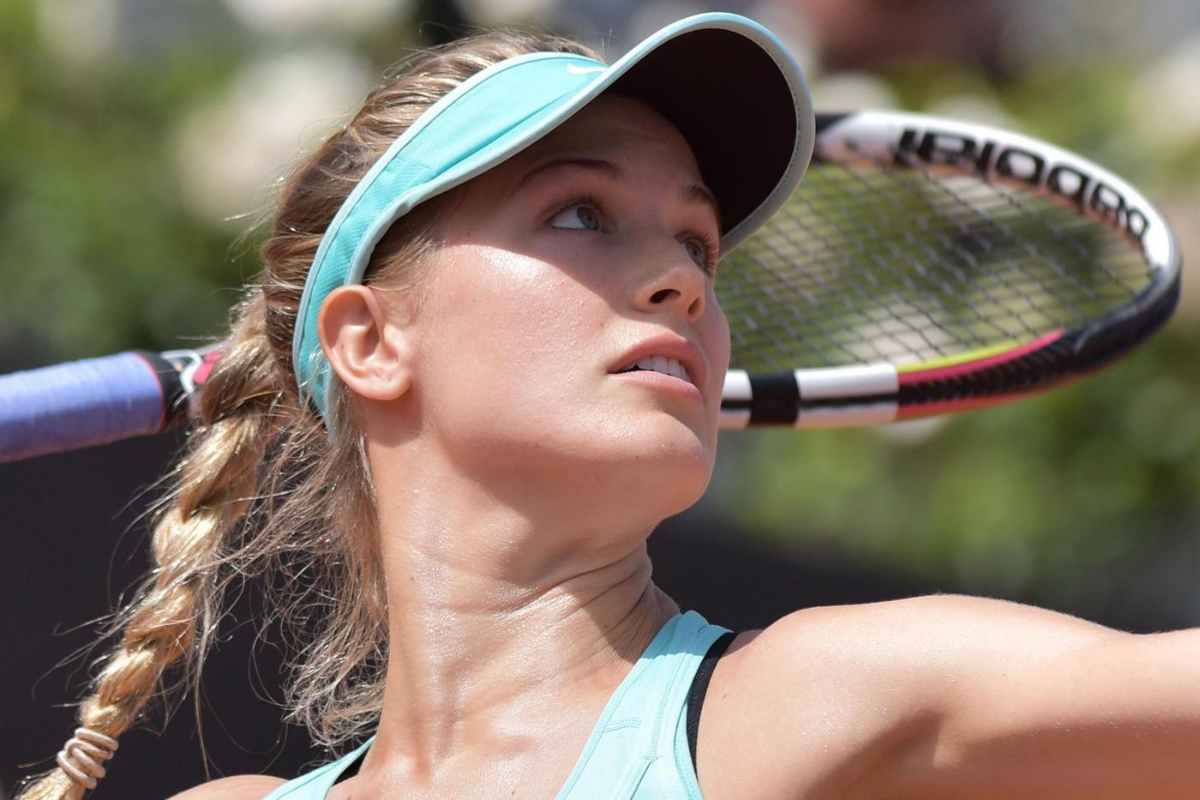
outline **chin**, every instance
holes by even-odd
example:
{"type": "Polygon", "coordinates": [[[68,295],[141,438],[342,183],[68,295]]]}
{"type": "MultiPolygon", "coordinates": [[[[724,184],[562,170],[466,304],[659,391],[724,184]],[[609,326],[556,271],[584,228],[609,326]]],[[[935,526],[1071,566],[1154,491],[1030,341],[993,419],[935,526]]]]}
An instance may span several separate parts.
{"type": "Polygon", "coordinates": [[[655,426],[655,435],[647,435],[644,429],[635,433],[631,432],[625,440],[630,443],[645,443],[630,450],[625,449],[622,470],[632,491],[656,497],[665,517],[680,513],[696,503],[705,494],[714,470],[716,436],[712,436],[711,444],[703,439],[703,432],[697,432],[676,419],[666,426],[655,426]]]}

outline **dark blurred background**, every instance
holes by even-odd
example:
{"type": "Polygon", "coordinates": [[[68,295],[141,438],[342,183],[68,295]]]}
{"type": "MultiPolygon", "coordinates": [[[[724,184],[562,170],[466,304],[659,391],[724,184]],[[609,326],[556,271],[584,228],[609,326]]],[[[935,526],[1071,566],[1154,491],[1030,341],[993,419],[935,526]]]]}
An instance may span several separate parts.
{"type": "MultiPolygon", "coordinates": [[[[167,350],[218,332],[240,283],[256,272],[256,235],[245,233],[287,165],[352,112],[380,71],[410,48],[450,39],[478,25],[531,24],[578,36],[613,58],[659,25],[700,10],[738,10],[767,24],[789,44],[810,73],[818,110],[902,107],[1018,129],[1079,151],[1143,187],[1179,231],[1185,258],[1200,251],[1200,6],[1190,0],[789,0],[721,3],[615,0],[6,0],[0,11],[0,373],[132,348],[167,350]]],[[[1103,374],[1011,407],[861,431],[736,433],[723,436],[716,479],[706,499],[651,538],[657,578],[680,602],[731,628],[760,627],[798,607],[954,591],[1008,598],[1075,614],[1126,630],[1147,632],[1200,624],[1200,281],[1185,266],[1184,298],[1176,319],[1145,349],[1103,374]]],[[[0,565],[0,597],[6,609],[0,646],[0,800],[9,797],[18,775],[46,767],[74,726],[71,703],[87,682],[97,618],[111,610],[146,567],[145,508],[181,437],[164,436],[0,466],[0,510],[14,556],[0,565]]],[[[289,777],[327,755],[311,749],[303,731],[279,723],[280,642],[271,634],[253,651],[254,587],[236,607],[206,670],[202,728],[213,775],[258,771],[289,777]]],[[[189,696],[168,721],[152,712],[145,730],[128,733],[96,798],[162,797],[205,780],[199,734],[189,696]]]]}

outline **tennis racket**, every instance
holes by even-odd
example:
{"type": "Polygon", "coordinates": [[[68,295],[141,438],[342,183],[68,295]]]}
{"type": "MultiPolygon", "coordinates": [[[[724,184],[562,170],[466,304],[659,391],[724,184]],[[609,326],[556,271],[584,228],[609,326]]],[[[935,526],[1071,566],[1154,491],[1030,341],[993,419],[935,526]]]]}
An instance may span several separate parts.
{"type": "Polygon", "coordinates": [[[730,321],[732,354],[724,389],[722,427],[784,425],[804,428],[871,425],[998,404],[1048,389],[1101,367],[1146,340],[1172,313],[1179,297],[1181,258],[1174,236],[1160,214],[1127,182],[1075,154],[1029,137],[992,128],[918,114],[870,111],[818,115],[814,161],[802,184],[785,206],[723,262],[716,292],[730,321]]]}
{"type": "MultiPolygon", "coordinates": [[[[818,115],[814,160],[802,185],[781,210],[723,261],[716,291],[730,321],[732,352],[720,416],[723,429],[776,424],[803,428],[871,425],[998,404],[1039,392],[1097,369],[1137,346],[1166,321],[1178,301],[1181,259],[1174,236],[1160,214],[1128,183],[1076,154],[1016,133],[919,114],[869,111],[818,115]]],[[[160,431],[186,416],[188,402],[220,353],[209,350],[122,354],[0,377],[0,462],[160,431]]]]}

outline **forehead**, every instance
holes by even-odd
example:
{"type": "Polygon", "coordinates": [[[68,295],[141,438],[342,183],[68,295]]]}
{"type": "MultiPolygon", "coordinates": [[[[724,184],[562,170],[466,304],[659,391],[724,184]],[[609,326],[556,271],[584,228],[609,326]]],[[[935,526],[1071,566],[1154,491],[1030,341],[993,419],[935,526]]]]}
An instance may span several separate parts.
{"type": "Polygon", "coordinates": [[[700,171],[689,144],[675,126],[659,113],[643,102],[618,95],[601,95],[549,134],[513,158],[514,166],[518,168],[559,154],[587,152],[619,159],[653,159],[656,164],[685,173],[684,177],[699,180],[700,171]]]}

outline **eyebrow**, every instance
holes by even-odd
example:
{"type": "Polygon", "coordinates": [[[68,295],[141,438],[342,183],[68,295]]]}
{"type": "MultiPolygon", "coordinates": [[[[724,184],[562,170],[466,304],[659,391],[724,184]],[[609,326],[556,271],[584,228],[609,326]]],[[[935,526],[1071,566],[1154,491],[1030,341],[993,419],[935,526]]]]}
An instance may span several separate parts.
{"type": "MultiPolygon", "coordinates": [[[[616,164],[602,159],[573,156],[564,156],[544,162],[533,168],[521,178],[514,190],[518,189],[531,181],[537,176],[554,169],[566,167],[574,167],[592,170],[603,174],[610,179],[619,181],[624,178],[625,172],[616,164]]],[[[713,213],[718,223],[718,229],[722,229],[720,207],[716,198],[708,188],[701,184],[688,184],[681,192],[681,198],[685,203],[707,205],[713,213]]]]}

